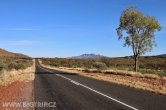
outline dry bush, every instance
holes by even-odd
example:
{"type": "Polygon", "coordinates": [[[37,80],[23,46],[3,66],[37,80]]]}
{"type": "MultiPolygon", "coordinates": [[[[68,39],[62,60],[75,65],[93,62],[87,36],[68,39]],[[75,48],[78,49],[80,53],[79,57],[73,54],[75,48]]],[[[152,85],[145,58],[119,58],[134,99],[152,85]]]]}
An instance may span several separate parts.
{"type": "Polygon", "coordinates": [[[27,59],[13,58],[0,58],[0,71],[4,69],[4,70],[8,70],[9,71],[13,69],[19,70],[20,69],[26,69],[28,67],[32,66],[32,59],[27,59]]]}
{"type": "Polygon", "coordinates": [[[34,76],[35,70],[35,62],[33,59],[32,66],[28,67],[25,69],[18,69],[20,70],[13,69],[9,71],[2,69],[4,70],[0,71],[0,85],[7,85],[15,81],[25,81],[34,80],[35,74],[34,76]]]}
{"type": "MultiPolygon", "coordinates": [[[[78,59],[60,58],[45,58],[41,59],[43,64],[44,64],[57,67],[64,67],[75,68],[92,69],[97,69],[102,70],[107,69],[120,70],[133,71],[134,69],[134,61],[132,57],[128,57],[114,58],[108,58],[102,57],[104,58],[92,59],[78,59]]],[[[166,76],[166,57],[140,57],[139,64],[140,67],[138,71],[142,73],[145,73],[156,74],[160,76],[166,76]]]]}

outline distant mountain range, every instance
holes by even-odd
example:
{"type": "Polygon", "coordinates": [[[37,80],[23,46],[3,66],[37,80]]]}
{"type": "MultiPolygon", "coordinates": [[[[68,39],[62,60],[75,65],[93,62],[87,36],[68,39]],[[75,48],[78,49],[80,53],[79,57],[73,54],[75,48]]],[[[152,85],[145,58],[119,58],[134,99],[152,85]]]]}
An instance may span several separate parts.
{"type": "Polygon", "coordinates": [[[99,58],[106,57],[106,56],[94,54],[83,54],[79,56],[74,56],[70,58],[73,58],[82,59],[95,58],[99,58]]]}
{"type": "MultiPolygon", "coordinates": [[[[87,59],[100,58],[107,57],[108,58],[112,58],[110,57],[96,54],[83,54],[79,56],[74,56],[69,58],[82,59],[87,59]]],[[[143,56],[146,57],[166,57],[166,54],[161,54],[161,55],[147,56],[143,56]]],[[[128,57],[129,57],[129,56],[125,56],[128,57]]],[[[130,57],[131,57],[132,56],[130,56],[130,57]]],[[[114,58],[115,58],[115,57],[114,56],[114,58]]]]}
{"type": "Polygon", "coordinates": [[[10,52],[0,48],[0,57],[13,58],[31,58],[28,56],[23,54],[10,52]]]}
{"type": "MultiPolygon", "coordinates": [[[[6,50],[0,48],[0,57],[7,57],[11,58],[9,57],[16,58],[32,58],[28,56],[23,54],[10,52],[6,50]]],[[[105,57],[110,58],[110,57],[97,54],[83,54],[79,56],[74,56],[69,58],[80,59],[90,59],[97,58],[101,58],[105,57]]],[[[159,54],[161,55],[147,56],[143,56],[146,57],[166,57],[166,54],[159,54]]],[[[128,57],[130,56],[125,56],[128,57]]]]}
{"type": "Polygon", "coordinates": [[[156,55],[153,57],[166,57],[166,54],[162,54],[160,55],[156,55]]]}

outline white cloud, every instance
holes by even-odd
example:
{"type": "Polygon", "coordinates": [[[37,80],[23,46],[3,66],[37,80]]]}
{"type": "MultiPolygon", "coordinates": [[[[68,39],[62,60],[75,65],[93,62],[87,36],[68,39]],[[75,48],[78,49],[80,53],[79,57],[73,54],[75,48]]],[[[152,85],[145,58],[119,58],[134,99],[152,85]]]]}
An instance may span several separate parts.
{"type": "Polygon", "coordinates": [[[39,31],[41,29],[37,28],[12,28],[8,30],[21,31],[39,31]]]}
{"type": "Polygon", "coordinates": [[[19,40],[15,41],[0,41],[0,46],[20,46],[31,45],[35,43],[34,41],[26,40],[19,40]]]}

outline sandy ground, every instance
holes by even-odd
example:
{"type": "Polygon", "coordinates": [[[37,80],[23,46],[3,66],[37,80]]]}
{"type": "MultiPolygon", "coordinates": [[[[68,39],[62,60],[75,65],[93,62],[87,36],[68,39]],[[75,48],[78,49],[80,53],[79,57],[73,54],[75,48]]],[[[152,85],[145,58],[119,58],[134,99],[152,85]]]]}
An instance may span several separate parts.
{"type": "Polygon", "coordinates": [[[23,104],[25,102],[33,102],[34,100],[34,87],[35,69],[35,61],[32,62],[34,62],[32,67],[26,68],[28,69],[23,70],[15,71],[17,70],[7,71],[1,71],[0,80],[0,110],[34,110],[34,107],[23,107],[23,105],[16,107],[16,105],[13,107],[8,106],[3,108],[4,104],[13,103],[9,105],[11,105],[15,103],[19,104],[23,104]]]}
{"type": "Polygon", "coordinates": [[[119,71],[121,72],[116,71],[116,72],[112,70],[112,71],[98,73],[98,71],[91,71],[93,70],[83,71],[82,69],[78,68],[66,68],[62,67],[58,68],[49,66],[48,65],[44,65],[39,61],[42,66],[47,68],[57,70],[66,72],[71,73],[75,73],[84,76],[94,78],[100,80],[102,80],[119,84],[131,87],[148,91],[153,92],[159,94],[166,95],[166,78],[160,78],[159,76],[153,75],[144,75],[140,73],[129,72],[125,72],[119,71]]]}

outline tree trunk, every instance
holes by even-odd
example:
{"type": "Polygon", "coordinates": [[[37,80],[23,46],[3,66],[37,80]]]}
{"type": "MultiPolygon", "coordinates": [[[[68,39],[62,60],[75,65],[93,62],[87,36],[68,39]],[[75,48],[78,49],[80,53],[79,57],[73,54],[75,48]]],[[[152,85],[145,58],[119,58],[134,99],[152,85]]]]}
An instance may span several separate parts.
{"type": "Polygon", "coordinates": [[[139,71],[138,70],[138,56],[134,56],[135,64],[135,72],[139,71]]]}

